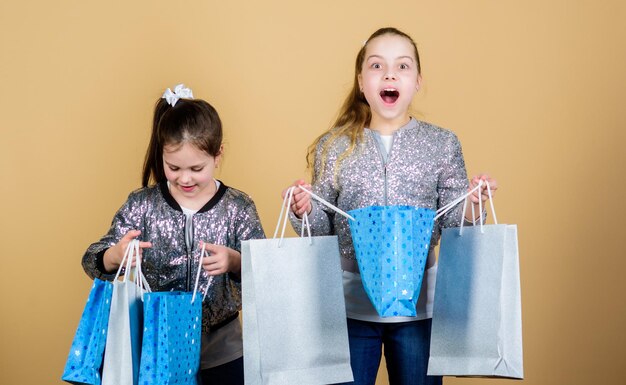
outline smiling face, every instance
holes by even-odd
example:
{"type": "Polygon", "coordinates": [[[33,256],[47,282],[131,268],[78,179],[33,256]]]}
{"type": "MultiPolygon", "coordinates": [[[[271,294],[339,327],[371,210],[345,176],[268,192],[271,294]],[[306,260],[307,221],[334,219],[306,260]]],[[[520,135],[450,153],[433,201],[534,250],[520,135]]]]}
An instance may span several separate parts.
{"type": "Polygon", "coordinates": [[[166,145],[163,149],[163,164],[165,176],[170,184],[170,191],[175,200],[182,206],[191,209],[197,210],[206,204],[216,192],[216,185],[214,179],[214,171],[221,156],[221,153],[215,157],[209,155],[194,145],[184,141],[181,145],[166,145]]]}
{"type": "Polygon", "coordinates": [[[370,107],[372,116],[369,127],[387,134],[394,131],[408,122],[410,118],[408,110],[413,97],[419,88],[421,79],[414,47],[410,40],[402,36],[391,34],[384,34],[368,41],[361,71],[358,77],[359,85],[370,107]]]}

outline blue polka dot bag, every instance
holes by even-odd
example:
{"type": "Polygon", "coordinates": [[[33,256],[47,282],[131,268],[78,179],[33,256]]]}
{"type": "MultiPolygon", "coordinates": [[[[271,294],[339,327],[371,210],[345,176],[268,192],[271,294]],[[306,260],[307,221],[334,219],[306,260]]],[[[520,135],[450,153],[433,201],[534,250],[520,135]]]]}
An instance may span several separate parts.
{"type": "MultiPolygon", "coordinates": [[[[201,262],[205,252],[203,248],[198,267],[194,292],[171,291],[167,292],[153,292],[144,294],[143,313],[144,325],[138,385],[167,385],[171,384],[186,385],[198,385],[198,374],[200,362],[200,353],[203,297],[197,291],[201,267],[201,262]]],[[[206,287],[210,285],[211,277],[206,287]]]]}
{"type": "Polygon", "coordinates": [[[82,384],[101,385],[101,371],[106,340],[113,287],[112,283],[95,278],[90,293],[76,332],[73,341],[62,376],[62,380],[73,384],[82,384]]]}
{"type": "Polygon", "coordinates": [[[350,215],[354,218],[349,220],[353,244],[364,288],[378,314],[382,317],[403,316],[416,316],[416,308],[429,249],[434,221],[435,211],[428,209],[409,206],[372,206],[349,211],[350,215]]]}

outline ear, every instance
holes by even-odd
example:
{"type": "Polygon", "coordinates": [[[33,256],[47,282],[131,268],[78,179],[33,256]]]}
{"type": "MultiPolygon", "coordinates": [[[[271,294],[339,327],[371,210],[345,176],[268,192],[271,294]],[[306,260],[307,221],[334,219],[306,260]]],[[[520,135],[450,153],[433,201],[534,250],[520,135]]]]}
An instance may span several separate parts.
{"type": "Polygon", "coordinates": [[[215,157],[215,168],[218,168],[220,162],[223,154],[223,149],[224,149],[223,145],[221,145],[218,153],[215,157]]]}
{"type": "Polygon", "coordinates": [[[420,74],[418,74],[417,78],[416,87],[416,91],[420,91],[419,90],[421,86],[422,78],[420,74]]]}

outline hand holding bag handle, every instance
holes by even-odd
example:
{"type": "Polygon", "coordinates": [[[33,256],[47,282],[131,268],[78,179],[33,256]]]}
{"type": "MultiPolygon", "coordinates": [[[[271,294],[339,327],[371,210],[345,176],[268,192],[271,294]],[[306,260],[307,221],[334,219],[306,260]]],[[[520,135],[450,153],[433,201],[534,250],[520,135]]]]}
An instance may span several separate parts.
{"type": "MultiPolygon", "coordinates": [[[[486,184],[491,210],[494,220],[494,224],[498,224],[495,210],[490,186],[489,182],[485,181],[484,183],[486,184]]],[[[480,223],[480,227],[481,233],[484,233],[483,222],[483,217],[481,214],[479,218],[480,223]]],[[[464,221],[462,216],[461,223],[459,227],[459,235],[462,235],[463,230],[464,226],[464,221]]],[[[467,205],[467,197],[466,197],[462,211],[462,215],[464,215],[467,205]]],[[[479,200],[479,211],[482,212],[482,200],[479,200]]],[[[472,190],[475,190],[480,187],[483,182],[481,179],[478,186],[472,190]]],[[[475,217],[474,215],[473,206],[472,207],[472,216],[475,217]]]]}
{"type": "MultiPolygon", "coordinates": [[[[279,247],[281,246],[284,236],[285,230],[289,215],[289,208],[291,205],[291,200],[293,196],[293,192],[296,187],[292,186],[287,191],[283,200],[279,217],[273,238],[277,238],[278,231],[282,220],[283,225],[279,242],[279,247]],[[284,221],[283,219],[283,215],[285,215],[284,221]]],[[[339,214],[349,219],[355,220],[354,218],[342,210],[335,206],[325,200],[302,186],[297,186],[308,194],[322,204],[330,208],[339,214]]],[[[305,212],[302,219],[303,223],[300,236],[303,238],[305,226],[310,240],[311,236],[310,226],[307,213],[305,212]]]]}
{"type": "Polygon", "coordinates": [[[137,239],[132,239],[129,243],[125,251],[113,281],[118,281],[123,267],[125,271],[124,278],[121,280],[125,282],[130,278],[135,283],[141,294],[141,298],[143,301],[143,293],[152,291],[142,271],[141,266],[140,249],[139,245],[140,241],[137,239]],[[133,256],[136,261],[136,266],[133,268],[132,266],[133,256]]]}

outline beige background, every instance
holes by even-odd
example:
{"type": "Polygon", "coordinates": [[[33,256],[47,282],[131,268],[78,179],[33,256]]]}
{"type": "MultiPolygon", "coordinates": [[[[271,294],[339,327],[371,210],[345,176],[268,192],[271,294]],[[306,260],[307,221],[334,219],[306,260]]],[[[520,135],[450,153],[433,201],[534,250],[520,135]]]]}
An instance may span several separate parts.
{"type": "MultiPolygon", "coordinates": [[[[1,1],[0,6],[0,171],[1,190],[0,384],[57,384],[91,283],[79,264],[84,249],[105,232],[115,211],[139,184],[140,169],[147,142],[153,104],[164,88],[182,81],[217,108],[223,119],[226,135],[226,161],[219,178],[253,195],[267,233],[271,233],[278,215],[281,188],[305,174],[305,147],[330,124],[350,85],[354,58],[361,43],[378,27],[393,25],[414,36],[422,53],[424,85],[414,104],[417,117],[454,130],[462,141],[469,174],[488,170],[501,184],[496,201],[500,221],[519,225],[526,384],[618,384],[626,377],[624,358],[626,316],[624,230],[624,155],[623,90],[626,85],[626,8],[622,0],[540,1],[315,1],[218,2],[214,1],[1,1]]],[[[450,384],[498,384],[505,380],[453,379],[444,381],[450,384]]]]}

